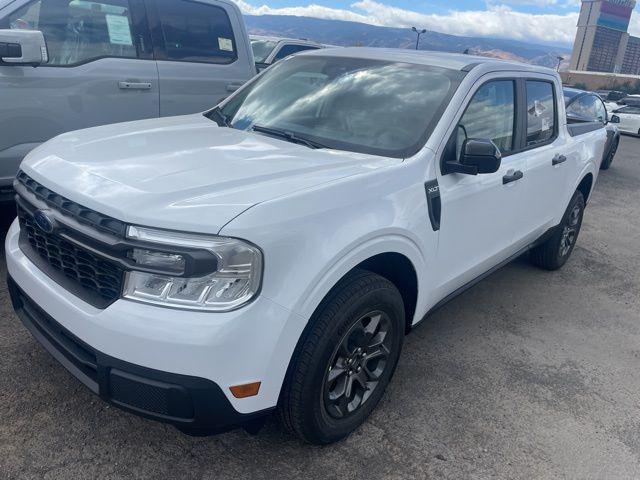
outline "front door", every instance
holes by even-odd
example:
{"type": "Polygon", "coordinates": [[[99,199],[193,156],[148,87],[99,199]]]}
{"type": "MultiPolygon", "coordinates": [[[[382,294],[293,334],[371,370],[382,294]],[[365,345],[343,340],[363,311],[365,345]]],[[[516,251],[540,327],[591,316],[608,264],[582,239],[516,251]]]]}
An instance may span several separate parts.
{"type": "Polygon", "coordinates": [[[443,298],[509,257],[513,252],[513,226],[522,198],[522,182],[518,178],[526,165],[524,156],[516,153],[516,86],[516,79],[488,79],[479,85],[453,132],[449,145],[442,154],[459,156],[464,138],[491,139],[503,154],[502,165],[496,173],[473,176],[456,173],[438,176],[441,200],[441,217],[437,260],[438,296],[443,298]]]}
{"type": "Polygon", "coordinates": [[[155,117],[159,116],[159,97],[157,69],[149,51],[150,43],[145,43],[144,16],[140,16],[139,0],[38,0],[29,2],[14,3],[0,12],[0,28],[32,29],[42,31],[47,44],[49,63],[38,67],[8,65],[0,66],[0,153],[0,176],[4,181],[15,176],[19,163],[27,152],[39,144],[63,132],[111,123],[155,117]]]}

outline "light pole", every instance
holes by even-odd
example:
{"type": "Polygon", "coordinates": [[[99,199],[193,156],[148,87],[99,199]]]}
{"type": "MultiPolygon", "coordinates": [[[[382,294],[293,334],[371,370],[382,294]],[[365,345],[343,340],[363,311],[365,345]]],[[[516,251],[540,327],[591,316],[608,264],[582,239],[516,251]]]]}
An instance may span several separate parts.
{"type": "Polygon", "coordinates": [[[412,31],[416,33],[417,34],[416,49],[417,51],[419,48],[420,36],[428,32],[427,31],[426,29],[419,30],[415,27],[412,27],[412,31]]]}
{"type": "Polygon", "coordinates": [[[557,56],[558,63],[557,67],[557,71],[559,72],[561,65],[561,64],[564,59],[565,58],[561,56],[557,56]]]}

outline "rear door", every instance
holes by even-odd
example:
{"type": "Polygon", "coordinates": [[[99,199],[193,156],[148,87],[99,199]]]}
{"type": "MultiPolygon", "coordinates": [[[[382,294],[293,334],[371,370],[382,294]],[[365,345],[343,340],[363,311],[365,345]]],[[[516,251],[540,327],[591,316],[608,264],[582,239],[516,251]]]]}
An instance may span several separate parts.
{"type": "Polygon", "coordinates": [[[152,58],[150,38],[145,21],[144,8],[140,0],[37,0],[14,2],[0,12],[0,28],[42,30],[47,44],[49,63],[38,67],[7,65],[0,66],[0,175],[4,179],[14,176],[20,161],[27,152],[38,144],[66,131],[124,121],[155,117],[159,116],[159,96],[157,67],[152,58]]]}
{"type": "Polygon", "coordinates": [[[235,91],[257,73],[243,21],[237,7],[229,3],[212,0],[146,0],[160,79],[160,116],[168,116],[201,112],[215,105],[235,91]]]}
{"type": "Polygon", "coordinates": [[[554,220],[566,207],[565,200],[566,194],[570,189],[569,184],[570,174],[578,165],[580,154],[574,147],[575,143],[560,127],[559,99],[564,97],[553,77],[542,76],[538,78],[526,78],[521,81],[525,103],[522,118],[523,124],[523,152],[527,162],[523,185],[526,191],[518,221],[514,226],[515,241],[519,246],[523,246],[535,240],[553,225],[554,220]]]}

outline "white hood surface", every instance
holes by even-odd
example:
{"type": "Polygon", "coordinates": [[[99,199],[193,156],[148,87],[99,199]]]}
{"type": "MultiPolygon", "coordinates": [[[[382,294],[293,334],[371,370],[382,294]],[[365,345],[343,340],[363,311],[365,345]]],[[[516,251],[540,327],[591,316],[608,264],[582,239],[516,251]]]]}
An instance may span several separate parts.
{"type": "Polygon", "coordinates": [[[27,156],[20,168],[34,179],[55,192],[96,211],[133,224],[217,234],[224,225],[250,207],[268,200],[339,179],[397,163],[401,160],[333,150],[313,149],[256,133],[221,127],[201,114],[103,126],[64,134],[42,145],[27,156]]]}

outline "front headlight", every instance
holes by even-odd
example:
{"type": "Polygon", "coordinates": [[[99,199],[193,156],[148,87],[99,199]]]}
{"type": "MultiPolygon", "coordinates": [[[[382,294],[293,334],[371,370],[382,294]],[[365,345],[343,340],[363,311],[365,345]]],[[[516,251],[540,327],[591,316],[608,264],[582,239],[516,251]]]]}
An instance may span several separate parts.
{"type": "Polygon", "coordinates": [[[227,311],[237,308],[250,301],[259,291],[262,274],[262,254],[257,247],[238,239],[158,230],[133,226],[128,226],[127,238],[139,241],[154,248],[136,248],[130,252],[129,256],[138,266],[160,268],[166,271],[176,272],[176,276],[162,275],[140,271],[131,271],[126,274],[123,297],[132,300],[175,308],[209,311],[227,311]],[[185,266],[185,257],[172,251],[170,247],[181,249],[194,249],[207,251],[214,255],[216,260],[215,271],[196,278],[187,278],[178,276],[185,266]],[[168,250],[162,252],[163,246],[168,250]]]}

